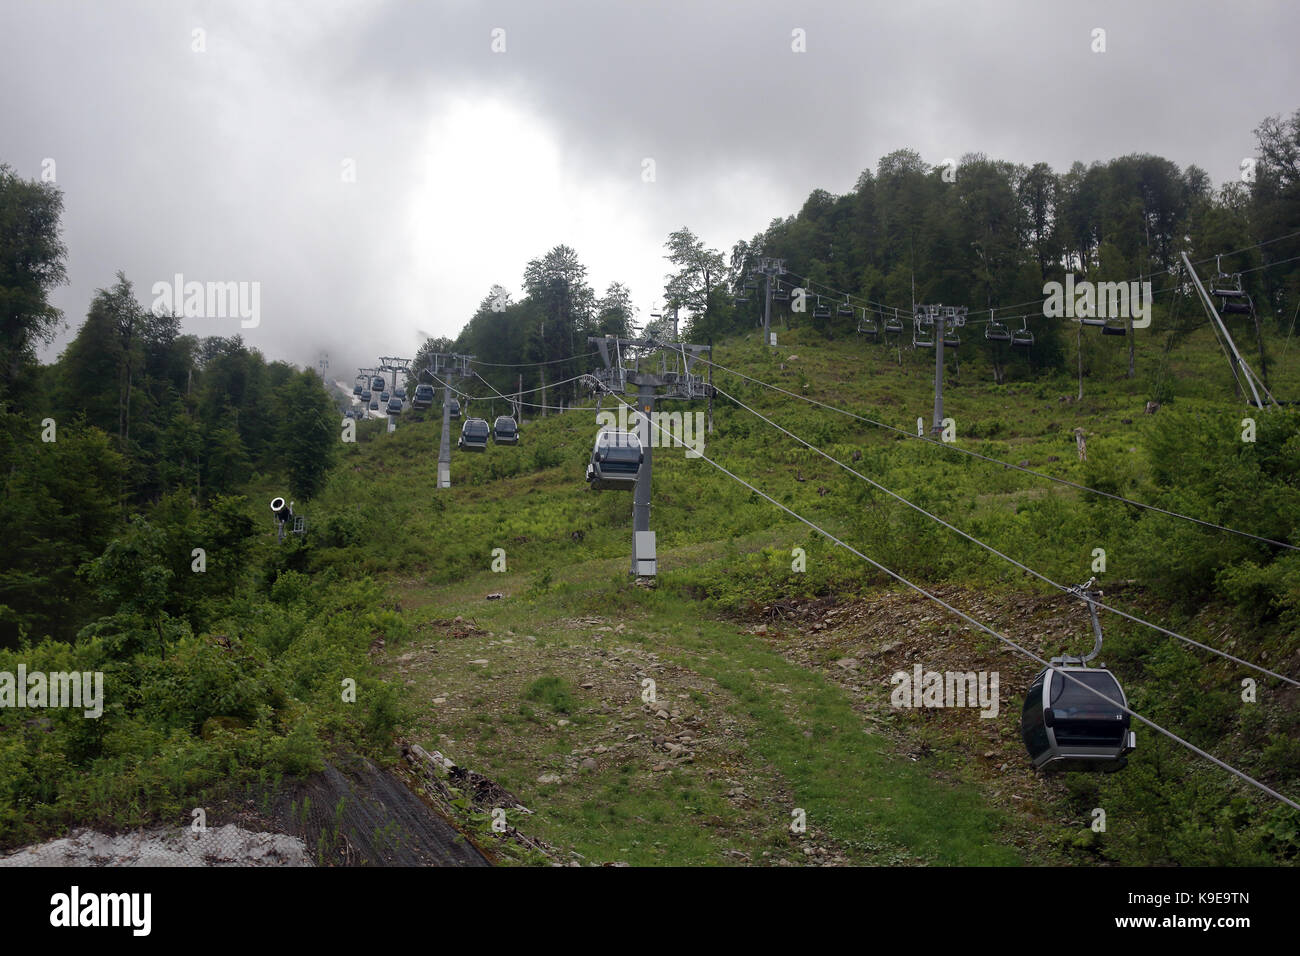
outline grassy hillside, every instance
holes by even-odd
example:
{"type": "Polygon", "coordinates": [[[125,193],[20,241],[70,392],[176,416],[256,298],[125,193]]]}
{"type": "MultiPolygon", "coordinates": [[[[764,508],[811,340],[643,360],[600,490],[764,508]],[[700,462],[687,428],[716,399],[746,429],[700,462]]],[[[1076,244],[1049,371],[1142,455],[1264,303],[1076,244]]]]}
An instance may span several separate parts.
{"type": "MultiPolygon", "coordinates": [[[[1297,850],[1296,816],[1139,725],[1140,748],[1123,774],[1042,779],[1028,770],[1016,729],[1021,696],[1037,667],[870,568],[709,466],[676,450],[656,454],[653,520],[661,571],[653,592],[629,584],[630,494],[589,492],[581,478],[596,419],[580,409],[524,425],[522,446],[454,456],[452,489],[435,489],[439,421],[404,420],[395,435],[365,435],[316,502],[313,565],[375,576],[395,602],[412,636],[386,648],[383,665],[409,706],[402,732],[499,781],[534,811],[510,822],[590,860],[684,863],[826,859],[990,864],[1057,860],[1204,863],[1289,861],[1297,850]],[[912,713],[889,708],[890,675],[917,663],[934,670],[998,669],[1002,677],[1000,717],[982,721],[974,710],[912,713]],[[794,809],[807,811],[808,836],[789,834],[794,809]],[[807,571],[790,571],[793,547],[806,549],[807,571]],[[1088,828],[1098,806],[1110,820],[1104,835],[1088,828]],[[645,678],[656,681],[658,703],[641,700],[645,678]],[[490,571],[496,548],[505,550],[506,572],[490,571]]],[[[717,372],[716,384],[842,461],[1058,581],[1071,585],[1090,577],[1095,547],[1107,550],[1106,598],[1137,615],[1287,673],[1296,673],[1294,565],[1259,544],[1125,506],[860,423],[717,372]],[[1264,577],[1232,588],[1255,565],[1264,577]]],[[[1080,402],[1073,377],[997,385],[975,361],[950,368],[946,396],[962,447],[1271,537],[1289,531],[1266,511],[1270,502],[1294,503],[1294,489],[1254,486],[1259,464],[1233,464],[1248,485],[1207,493],[1167,468],[1190,451],[1203,465],[1240,455],[1242,406],[1233,401],[1228,370],[1204,330],[1161,359],[1156,338],[1141,341],[1137,378],[1123,380],[1124,357],[1093,358],[1080,402]],[[1086,430],[1088,462],[1078,461],[1074,428],[1086,430]],[[1142,411],[1155,388],[1166,403],[1154,416],[1142,411]]],[[[1044,656],[1091,646],[1085,609],[881,493],[722,400],[706,454],[804,516],[1044,656]]],[[[1105,658],[1118,672],[1135,709],[1286,792],[1295,792],[1297,711],[1287,686],[1262,679],[1258,704],[1240,702],[1241,668],[1109,615],[1105,658]]],[[[770,352],[753,340],[720,344],[718,364],[908,431],[931,409],[929,357],[852,340],[833,342],[795,331],[770,352]]],[[[1278,410],[1257,417],[1275,445],[1295,447],[1296,415],[1278,410]]],[[[1294,363],[1275,363],[1274,389],[1284,397],[1300,386],[1294,363]]]]}
{"type": "MultiPolygon", "coordinates": [[[[630,582],[631,495],[589,491],[582,478],[596,422],[590,407],[523,423],[521,445],[453,455],[451,489],[435,488],[440,415],[405,415],[395,433],[363,422],[314,501],[298,502],[309,532],[277,545],[264,505],[281,487],[261,478],[205,517],[180,497],[168,498],[109,552],[124,575],[176,553],[181,581],[196,534],[210,541],[225,587],[201,594],[194,626],[163,614],[154,625],[125,610],[94,625],[73,649],[50,642],[21,653],[29,668],[106,670],[107,710],[93,725],[59,712],[42,721],[5,711],[0,839],[8,847],[78,825],[117,827],[187,819],[194,805],[220,809],[250,786],[264,793],[345,753],[397,764],[398,740],[440,752],[514,794],[529,813],[506,806],[507,822],[563,859],[644,864],[786,864],[1291,863],[1300,849],[1297,815],[1143,726],[1129,767],[1114,775],[1043,777],[1031,771],[1017,732],[1021,699],[1038,666],[824,538],[700,459],[657,449],[652,520],[660,550],[657,588],[630,582]],[[892,674],[923,670],[998,672],[997,712],[891,707],[892,674]],[[355,703],[339,691],[356,680],[355,703]]],[[[717,370],[715,384],[836,459],[1058,582],[1081,583],[1104,548],[1106,600],[1132,613],[1290,676],[1299,673],[1300,564],[1281,549],[1107,500],[822,409],[717,370]]],[[[945,389],[959,447],[1274,539],[1297,540],[1300,416],[1289,410],[1258,411],[1258,442],[1244,444],[1229,372],[1204,329],[1162,356],[1159,337],[1142,337],[1136,378],[1125,379],[1122,343],[1093,341],[1082,401],[1071,375],[994,385],[989,368],[958,353],[945,389]],[[1085,430],[1089,460],[1078,460],[1074,429],[1085,430]]],[[[720,398],[705,455],[867,555],[1044,657],[1091,647],[1085,609],[720,398]]],[[[1107,614],[1105,654],[1136,710],[1288,795],[1300,791],[1300,713],[1292,687],[1107,614]],[[1256,702],[1242,701],[1242,679],[1258,679],[1256,702]]],[[[794,330],[772,351],[752,337],[717,344],[719,365],[910,433],[931,412],[931,356],[794,330]]],[[[449,809],[501,862],[538,863],[539,856],[493,838],[488,810],[465,797],[449,809]]],[[[1280,398],[1300,392],[1296,364],[1276,340],[1273,384],[1280,398]]]]}

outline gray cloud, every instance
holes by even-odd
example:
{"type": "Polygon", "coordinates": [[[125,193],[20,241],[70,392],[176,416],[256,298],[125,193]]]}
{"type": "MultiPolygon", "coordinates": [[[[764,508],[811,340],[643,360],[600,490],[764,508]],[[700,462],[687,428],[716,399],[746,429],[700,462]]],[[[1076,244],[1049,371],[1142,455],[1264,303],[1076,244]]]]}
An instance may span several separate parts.
{"type": "MultiPolygon", "coordinates": [[[[75,328],[94,292],[123,268],[147,303],[152,282],[172,278],[261,281],[263,325],[242,334],[269,355],[310,365],[327,348],[336,371],[386,353],[413,354],[419,329],[454,335],[494,280],[516,289],[526,259],[561,241],[574,245],[591,267],[594,285],[626,281],[643,309],[661,294],[663,240],[684,223],[722,249],[795,210],[814,187],[842,193],[886,152],[912,146],[932,164],[973,151],[1022,163],[1088,161],[1144,150],[1205,167],[1217,183],[1233,178],[1263,116],[1295,110],[1300,70],[1291,48],[1300,17],[1291,3],[1125,2],[1067,5],[1041,3],[519,2],[254,3],[16,2],[0,7],[0,160],[31,176],[52,156],[66,197],[65,227],[71,282],[56,298],[75,328]],[[1107,53],[1090,52],[1092,28],[1107,29],[1107,53]],[[806,30],[807,53],[791,52],[791,30],[806,30]],[[491,30],[506,30],[506,53],[491,52],[491,30]],[[193,29],[206,30],[206,53],[191,50],[193,29]],[[640,180],[645,157],[656,160],[656,182],[640,180]],[[341,182],[343,160],[356,163],[356,183],[341,182]]],[[[234,334],[238,322],[192,319],[186,328],[201,334],[234,334]]]]}

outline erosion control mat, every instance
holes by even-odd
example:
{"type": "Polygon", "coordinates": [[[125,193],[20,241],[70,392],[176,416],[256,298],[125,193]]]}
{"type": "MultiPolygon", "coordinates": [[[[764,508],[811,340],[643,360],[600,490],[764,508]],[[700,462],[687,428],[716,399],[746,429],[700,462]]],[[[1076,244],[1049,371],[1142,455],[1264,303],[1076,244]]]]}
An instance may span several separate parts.
{"type": "Polygon", "coordinates": [[[317,865],[380,866],[486,866],[491,864],[463,835],[426,805],[398,779],[362,757],[326,765],[324,771],[281,788],[274,797],[271,814],[278,825],[303,840],[317,865]]]}

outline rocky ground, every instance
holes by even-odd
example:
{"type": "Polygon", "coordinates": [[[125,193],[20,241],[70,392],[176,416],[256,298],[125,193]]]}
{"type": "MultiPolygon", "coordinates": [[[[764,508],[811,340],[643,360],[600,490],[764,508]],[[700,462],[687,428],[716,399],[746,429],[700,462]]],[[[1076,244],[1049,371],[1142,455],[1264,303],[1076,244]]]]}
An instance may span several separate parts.
{"type": "Polygon", "coordinates": [[[93,866],[220,866],[312,866],[312,861],[302,840],[281,833],[249,831],[233,823],[195,833],[188,829],[160,828],[113,835],[87,830],[76,831],[69,837],[23,848],[0,859],[0,866],[76,867],[93,866]]]}

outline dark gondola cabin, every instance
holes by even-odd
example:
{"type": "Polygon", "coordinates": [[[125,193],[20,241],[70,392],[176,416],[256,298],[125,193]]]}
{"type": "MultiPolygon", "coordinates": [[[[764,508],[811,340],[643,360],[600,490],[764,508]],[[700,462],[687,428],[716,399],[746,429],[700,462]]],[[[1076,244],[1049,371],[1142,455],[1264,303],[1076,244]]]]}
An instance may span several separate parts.
{"type": "Polygon", "coordinates": [[[1127,764],[1127,754],[1135,750],[1135,735],[1130,729],[1130,716],[1125,710],[1127,702],[1118,680],[1104,667],[1055,665],[1038,674],[1026,695],[1021,718],[1022,738],[1034,767],[1045,770],[1119,770],[1127,764]]]}
{"type": "Polygon", "coordinates": [[[461,418],[461,407],[457,399],[451,399],[447,406],[449,411],[450,418],[454,420],[461,418]]]}
{"type": "Polygon", "coordinates": [[[428,384],[420,384],[416,387],[412,403],[413,407],[420,410],[427,409],[431,406],[434,400],[434,394],[433,387],[428,384]]]}
{"type": "Polygon", "coordinates": [[[614,489],[631,490],[635,487],[644,455],[639,438],[635,433],[611,429],[598,432],[586,473],[586,480],[594,490],[614,489]]]}
{"type": "Polygon", "coordinates": [[[519,435],[517,425],[513,417],[504,415],[496,417],[492,431],[494,443],[514,445],[519,444],[519,435]]]}
{"type": "Polygon", "coordinates": [[[487,448],[490,430],[486,420],[479,418],[467,418],[464,423],[457,447],[466,451],[482,452],[487,448]]]}
{"type": "Polygon", "coordinates": [[[400,415],[403,408],[403,404],[402,400],[396,397],[391,397],[387,403],[387,414],[392,415],[400,415]]]}
{"type": "Polygon", "coordinates": [[[385,387],[385,380],[380,376],[374,376],[371,382],[371,388],[374,390],[383,390],[385,387]]]}

